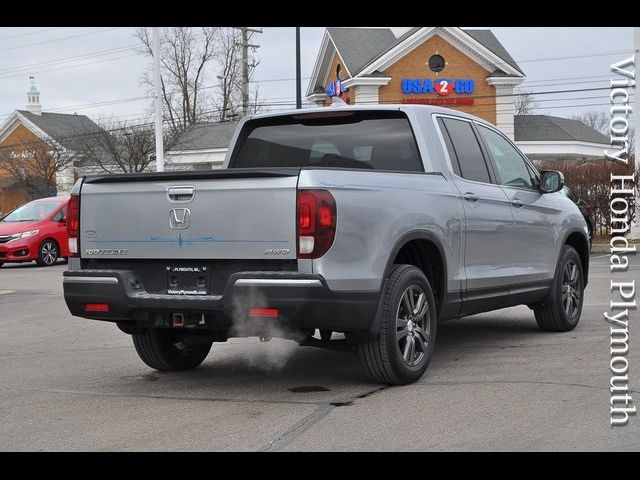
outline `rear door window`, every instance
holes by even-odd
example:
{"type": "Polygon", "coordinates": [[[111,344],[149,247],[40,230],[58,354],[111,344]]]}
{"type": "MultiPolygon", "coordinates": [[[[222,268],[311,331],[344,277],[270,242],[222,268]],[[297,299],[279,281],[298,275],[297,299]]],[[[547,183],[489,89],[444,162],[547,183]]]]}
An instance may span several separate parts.
{"type": "Polygon", "coordinates": [[[364,111],[322,114],[314,113],[252,120],[246,123],[239,137],[229,163],[229,168],[272,167],[301,167],[310,166],[420,172],[425,171],[409,120],[402,112],[390,111],[368,112],[364,111]]]}
{"type": "Polygon", "coordinates": [[[454,165],[454,172],[465,179],[485,183],[491,183],[490,177],[487,165],[478,140],[470,122],[466,121],[449,118],[442,118],[442,123],[445,127],[443,135],[449,135],[450,143],[450,157],[453,152],[452,163],[457,161],[457,167],[454,165]]]}

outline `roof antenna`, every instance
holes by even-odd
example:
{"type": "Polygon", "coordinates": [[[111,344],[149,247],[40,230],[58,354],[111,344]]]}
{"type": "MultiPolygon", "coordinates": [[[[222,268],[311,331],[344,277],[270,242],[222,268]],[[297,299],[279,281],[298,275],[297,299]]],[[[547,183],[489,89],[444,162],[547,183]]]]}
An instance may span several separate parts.
{"type": "Polygon", "coordinates": [[[331,107],[347,107],[348,105],[342,98],[335,96],[333,96],[332,99],[331,107]]]}

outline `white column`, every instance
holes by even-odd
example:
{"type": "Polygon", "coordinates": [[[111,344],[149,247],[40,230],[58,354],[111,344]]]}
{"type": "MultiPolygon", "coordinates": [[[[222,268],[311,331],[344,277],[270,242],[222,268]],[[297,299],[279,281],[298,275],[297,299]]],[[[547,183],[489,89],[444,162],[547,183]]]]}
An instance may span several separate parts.
{"type": "Polygon", "coordinates": [[[354,90],[354,104],[379,104],[379,85],[359,85],[350,88],[354,90]]]}
{"type": "Polygon", "coordinates": [[[514,87],[513,85],[496,85],[496,127],[512,140],[514,140],[514,99],[513,95],[514,87]]]}

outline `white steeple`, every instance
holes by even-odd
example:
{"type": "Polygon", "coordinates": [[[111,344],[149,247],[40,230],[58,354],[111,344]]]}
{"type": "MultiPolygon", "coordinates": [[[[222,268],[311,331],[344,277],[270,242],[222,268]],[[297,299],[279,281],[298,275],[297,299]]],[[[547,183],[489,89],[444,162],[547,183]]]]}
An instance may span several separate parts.
{"type": "Polygon", "coordinates": [[[31,85],[27,93],[27,102],[26,109],[30,112],[36,115],[42,115],[42,109],[39,98],[40,93],[36,87],[33,76],[30,75],[31,85]]]}

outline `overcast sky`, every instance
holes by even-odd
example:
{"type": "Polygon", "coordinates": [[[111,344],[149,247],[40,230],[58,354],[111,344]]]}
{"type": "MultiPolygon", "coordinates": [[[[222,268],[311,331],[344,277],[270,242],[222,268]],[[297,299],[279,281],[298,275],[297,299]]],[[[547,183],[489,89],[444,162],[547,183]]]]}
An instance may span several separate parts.
{"type": "MultiPolygon", "coordinates": [[[[139,42],[134,36],[134,28],[80,27],[2,28],[0,32],[0,123],[14,110],[24,108],[30,75],[35,75],[44,111],[85,114],[95,119],[107,116],[136,119],[148,116],[151,111],[150,99],[144,99],[146,92],[140,77],[151,65],[149,59],[139,54],[139,42]]],[[[631,54],[633,49],[633,28],[584,28],[468,27],[473,28],[490,28],[528,76],[523,86],[534,91],[564,90],[608,87],[609,64],[631,54]]],[[[260,45],[258,52],[260,63],[254,76],[266,103],[295,102],[295,29],[291,27],[264,27],[263,33],[252,40],[260,45]]],[[[607,110],[608,92],[604,90],[537,96],[538,108],[534,112],[566,117],[592,109],[607,110]]],[[[301,31],[303,95],[322,39],[323,28],[304,27],[301,31]]],[[[207,85],[214,84],[216,72],[208,72],[207,85]]],[[[396,27],[393,33],[400,34],[409,28],[396,27]]]]}

